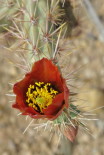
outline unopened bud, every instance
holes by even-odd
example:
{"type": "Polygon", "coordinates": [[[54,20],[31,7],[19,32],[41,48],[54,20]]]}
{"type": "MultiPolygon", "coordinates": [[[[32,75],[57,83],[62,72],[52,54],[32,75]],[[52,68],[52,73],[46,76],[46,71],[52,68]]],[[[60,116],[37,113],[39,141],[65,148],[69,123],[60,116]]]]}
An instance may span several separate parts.
{"type": "Polygon", "coordinates": [[[75,127],[71,126],[67,126],[64,130],[63,133],[65,137],[67,137],[72,143],[74,141],[76,136],[78,132],[78,127],[77,126],[75,127]]]}

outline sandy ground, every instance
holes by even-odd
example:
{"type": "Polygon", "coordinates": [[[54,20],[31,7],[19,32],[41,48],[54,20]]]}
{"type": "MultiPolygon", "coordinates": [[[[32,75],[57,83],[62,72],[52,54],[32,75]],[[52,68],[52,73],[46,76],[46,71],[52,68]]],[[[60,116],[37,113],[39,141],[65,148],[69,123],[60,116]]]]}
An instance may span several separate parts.
{"type": "MultiPolygon", "coordinates": [[[[4,94],[8,94],[11,87],[8,83],[12,83],[21,76],[21,71],[14,66],[7,60],[8,56],[5,55],[5,51],[3,50],[1,45],[5,44],[5,38],[0,39],[0,155],[59,155],[64,155],[61,151],[61,144],[62,140],[61,140],[57,149],[56,148],[57,142],[59,138],[57,134],[53,134],[50,142],[49,137],[51,136],[49,132],[44,131],[37,133],[31,126],[25,134],[22,133],[27,126],[31,120],[30,117],[26,122],[26,118],[23,116],[17,116],[18,113],[19,112],[11,108],[11,104],[10,100],[14,100],[14,97],[9,97],[4,94]]],[[[77,32],[81,29],[81,33],[73,39],[73,45],[75,49],[73,53],[68,59],[64,59],[63,65],[66,62],[67,66],[71,64],[72,68],[76,69],[81,66],[85,66],[74,75],[80,79],[75,82],[76,85],[81,85],[79,92],[87,92],[85,93],[80,93],[78,96],[77,104],[84,104],[86,108],[85,108],[88,112],[88,109],[93,109],[104,105],[104,43],[99,40],[99,33],[95,26],[84,12],[82,19],[81,17],[82,22],[81,23],[80,28],[77,28],[77,32]],[[84,102],[79,100],[80,98],[88,101],[84,102]]],[[[80,129],[76,139],[73,145],[73,151],[72,155],[103,155],[104,153],[104,110],[103,109],[96,111],[97,115],[98,121],[87,121],[88,125],[92,131],[91,135],[82,129],[80,129]],[[93,139],[92,134],[94,137],[93,139]]],[[[98,14],[101,19],[102,23],[104,23],[104,4],[103,0],[92,0],[98,14]]],[[[14,55],[10,55],[11,59],[15,59],[14,55]]],[[[76,16],[82,12],[78,10],[78,14],[76,16]]]]}

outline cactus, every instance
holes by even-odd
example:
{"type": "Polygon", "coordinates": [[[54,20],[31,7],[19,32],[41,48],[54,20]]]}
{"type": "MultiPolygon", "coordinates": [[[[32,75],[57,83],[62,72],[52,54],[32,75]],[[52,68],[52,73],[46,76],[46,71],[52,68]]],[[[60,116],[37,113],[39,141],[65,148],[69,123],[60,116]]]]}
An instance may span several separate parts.
{"type": "MultiPolygon", "coordinates": [[[[73,14],[73,9],[69,1],[67,0],[13,0],[9,1],[9,0],[5,2],[1,2],[0,19],[1,23],[6,23],[3,25],[1,24],[2,27],[4,31],[4,33],[9,33],[14,41],[10,43],[10,45],[7,49],[16,53],[20,52],[22,56],[22,61],[24,61],[24,64],[23,69],[25,69],[27,64],[28,69],[27,73],[31,70],[30,67],[33,66],[34,62],[40,63],[40,60],[43,64],[43,61],[47,62],[51,65],[52,65],[49,60],[51,60],[56,66],[54,66],[55,70],[57,65],[59,67],[57,55],[61,52],[69,49],[64,47],[60,47],[60,41],[64,44],[65,39],[69,37],[71,34],[71,30],[77,25],[77,21],[73,14]],[[48,60],[42,58],[46,57],[48,60]],[[30,64],[31,66],[28,65],[30,64]]],[[[78,109],[79,108],[71,103],[69,107],[64,109],[62,114],[58,117],[52,121],[49,122],[49,126],[50,125],[57,127],[59,131],[61,131],[66,137],[72,141],[74,140],[77,133],[78,127],[80,125],[84,127],[86,127],[83,123],[78,120],[78,117],[83,117],[82,112],[78,109]],[[69,133],[70,127],[71,125],[71,130],[69,133]]],[[[45,93],[43,86],[46,87],[47,92],[49,89],[51,90],[50,92],[46,93],[47,96],[51,94],[48,94],[56,91],[48,85],[52,85],[49,83],[36,83],[35,81],[35,87],[37,88],[38,92],[45,93]],[[40,90],[36,85],[42,86],[40,90]]],[[[34,87],[34,85],[29,85],[27,95],[28,93],[29,99],[29,100],[34,98],[33,97],[31,98],[32,93],[31,95],[30,89],[32,92],[32,87],[34,87]]],[[[33,102],[35,103],[36,101],[40,104],[43,100],[44,102],[46,100],[44,98],[39,96],[37,100],[33,102]]],[[[64,84],[63,84],[66,90],[63,90],[66,96],[68,92],[65,83],[63,82],[64,84]]],[[[71,90],[69,96],[73,96],[78,95],[75,93],[71,93],[71,90]]],[[[34,93],[37,93],[36,90],[33,90],[34,93]]],[[[15,94],[18,92],[14,89],[15,94]]],[[[59,73],[57,70],[57,75],[57,77],[59,73]]],[[[20,66],[21,68],[21,65],[17,65],[20,66]]],[[[67,97],[65,96],[66,100],[67,97]]],[[[13,105],[16,106],[18,105],[13,105]]],[[[47,122],[46,125],[47,127],[47,122]]]]}
{"type": "Polygon", "coordinates": [[[71,35],[70,34],[71,30],[75,24],[76,20],[72,13],[69,1],[63,2],[65,1],[57,0],[59,1],[51,0],[29,0],[31,1],[25,0],[27,1],[21,0],[11,0],[13,1],[8,1],[2,4],[3,5],[1,10],[0,11],[0,17],[1,23],[6,21],[5,25],[3,26],[4,30],[6,30],[10,32],[16,39],[17,37],[17,42],[21,40],[27,50],[31,51],[31,54],[34,55],[36,61],[37,60],[45,56],[49,58],[54,59],[55,55],[58,51],[58,46],[59,40],[63,33],[64,37],[71,35]],[[67,10],[71,10],[69,13],[67,10]],[[70,17],[68,17],[69,15],[70,13],[70,17]],[[69,9],[68,7],[69,4],[69,9]]]}
{"type": "MultiPolygon", "coordinates": [[[[38,61],[44,57],[50,59],[56,64],[58,63],[57,59],[57,55],[59,52],[60,48],[59,44],[60,40],[66,38],[70,35],[70,31],[73,26],[68,23],[68,19],[67,15],[69,16],[68,12],[70,9],[70,14],[72,14],[71,9],[72,9],[68,0],[64,1],[60,0],[56,1],[57,0],[10,0],[12,1],[2,2],[2,8],[0,12],[1,17],[0,20],[6,21],[6,25],[7,26],[3,25],[3,29],[9,33],[10,33],[12,37],[16,41],[13,41],[8,49],[14,52],[16,52],[20,51],[24,54],[25,52],[26,57],[26,61],[28,61],[28,63],[32,65],[34,61],[38,61]],[[68,7],[70,8],[68,11],[68,7]]],[[[59,124],[61,124],[63,117],[65,122],[67,122],[69,118],[72,119],[78,115],[80,111],[79,111],[74,106],[69,107],[75,111],[70,112],[70,116],[68,116],[68,113],[66,109],[64,114],[54,121],[54,123],[59,124]]],[[[74,26],[76,20],[74,16],[71,16],[72,19],[71,24],[73,23],[74,26]]]]}

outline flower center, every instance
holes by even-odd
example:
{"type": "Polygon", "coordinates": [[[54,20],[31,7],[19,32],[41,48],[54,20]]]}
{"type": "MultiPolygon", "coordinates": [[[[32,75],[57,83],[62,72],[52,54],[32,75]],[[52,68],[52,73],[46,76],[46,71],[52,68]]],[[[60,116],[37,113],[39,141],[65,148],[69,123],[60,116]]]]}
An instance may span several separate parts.
{"type": "Polygon", "coordinates": [[[46,84],[43,82],[35,82],[35,84],[33,85],[29,85],[28,91],[26,93],[26,97],[27,97],[26,101],[28,104],[28,106],[33,108],[37,111],[41,113],[43,113],[43,109],[46,109],[50,104],[51,106],[53,98],[57,95],[55,94],[58,94],[58,91],[53,88],[51,84],[52,83],[46,83],[46,84]]]}

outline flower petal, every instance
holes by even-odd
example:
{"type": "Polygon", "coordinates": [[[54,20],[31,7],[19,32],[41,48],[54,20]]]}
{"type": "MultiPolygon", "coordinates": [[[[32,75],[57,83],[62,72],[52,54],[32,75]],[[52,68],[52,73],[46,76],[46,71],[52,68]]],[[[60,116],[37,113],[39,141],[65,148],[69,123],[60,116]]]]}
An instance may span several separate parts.
{"type": "Polygon", "coordinates": [[[41,60],[36,62],[33,67],[32,70],[32,78],[33,76],[35,80],[40,81],[44,81],[45,83],[50,82],[54,85],[61,91],[63,91],[62,80],[60,73],[58,69],[52,62],[52,61],[49,60],[45,58],[44,58],[41,60]]]}
{"type": "Polygon", "coordinates": [[[28,115],[33,118],[37,119],[42,118],[46,118],[46,116],[42,114],[41,114],[33,109],[32,107],[27,107],[26,109],[25,107],[25,112],[22,113],[22,115],[28,115]]]}
{"type": "Polygon", "coordinates": [[[53,103],[47,107],[48,108],[43,110],[45,116],[46,114],[47,118],[50,118],[55,119],[57,116],[58,118],[58,116],[62,111],[65,104],[64,101],[64,93],[61,93],[57,95],[56,96],[53,100],[53,103]]]}
{"type": "Polygon", "coordinates": [[[17,103],[15,103],[11,106],[14,108],[19,109],[19,107],[17,103]]]}
{"type": "Polygon", "coordinates": [[[16,83],[13,88],[14,93],[18,95],[25,95],[26,92],[28,87],[31,83],[33,79],[31,78],[31,74],[29,73],[27,74],[26,74],[24,79],[16,83]]]}
{"type": "Polygon", "coordinates": [[[68,103],[69,95],[69,90],[66,85],[65,79],[63,79],[63,85],[64,91],[63,91],[64,93],[65,105],[67,109],[69,106],[69,101],[68,103]]]}

